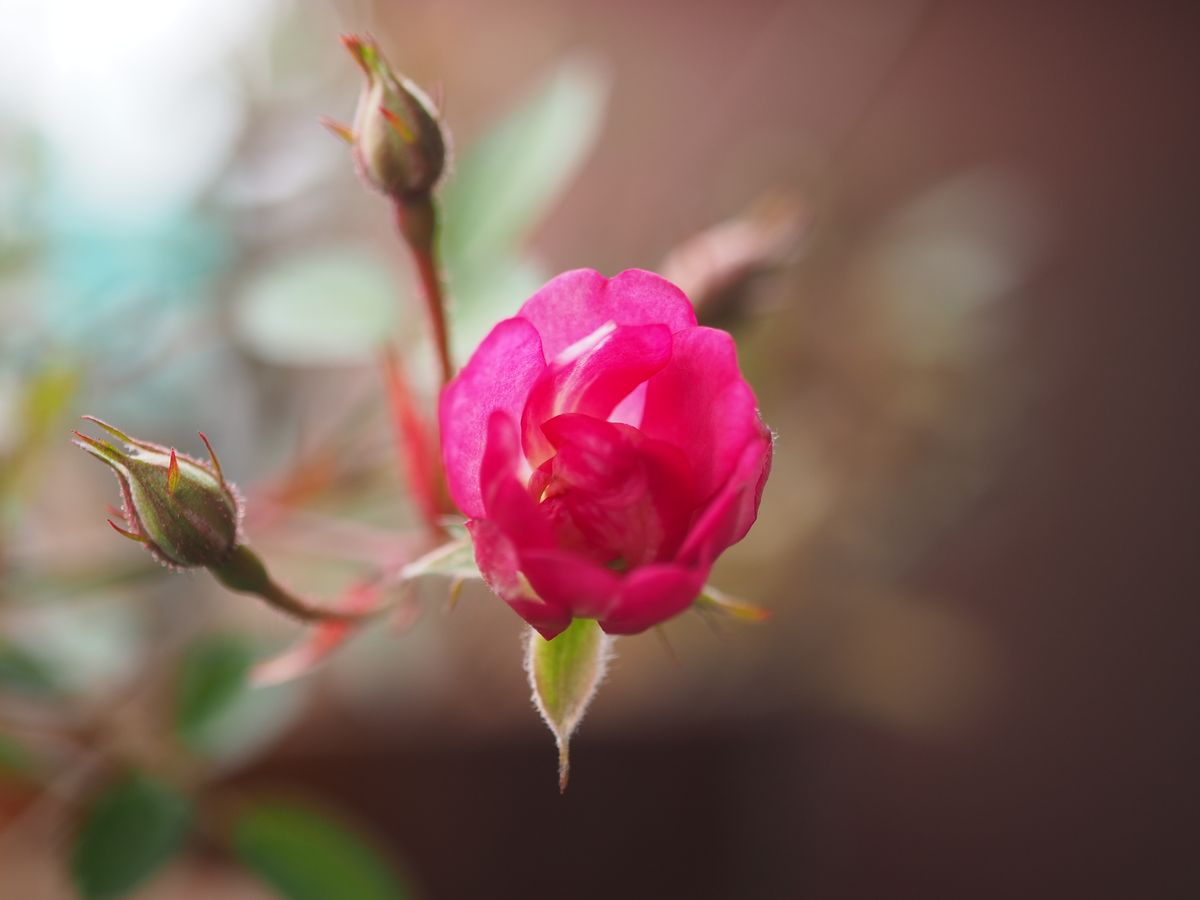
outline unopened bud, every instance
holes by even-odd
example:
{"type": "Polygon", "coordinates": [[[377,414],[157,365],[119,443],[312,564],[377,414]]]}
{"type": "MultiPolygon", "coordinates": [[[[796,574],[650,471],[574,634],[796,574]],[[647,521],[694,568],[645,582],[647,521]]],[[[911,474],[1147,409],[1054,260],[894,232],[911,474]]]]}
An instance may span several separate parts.
{"type": "Polygon", "coordinates": [[[343,42],[366,76],[366,84],[360,97],[354,123],[351,128],[331,122],[326,123],[330,130],[351,143],[360,174],[376,188],[396,200],[408,200],[430,193],[445,167],[447,140],[433,103],[414,83],[393,71],[372,39],[349,35],[343,37],[343,42]]]}
{"type": "Polygon", "coordinates": [[[224,564],[238,545],[241,503],[235,488],[224,480],[218,461],[206,438],[200,434],[211,456],[208,464],[166,447],[135,439],[99,419],[85,417],[122,442],[125,449],[76,431],[74,443],[108,465],[117,475],[123,501],[124,527],[110,520],[110,525],[122,535],[145,545],[156,558],[168,565],[182,567],[212,567],[224,564]]]}

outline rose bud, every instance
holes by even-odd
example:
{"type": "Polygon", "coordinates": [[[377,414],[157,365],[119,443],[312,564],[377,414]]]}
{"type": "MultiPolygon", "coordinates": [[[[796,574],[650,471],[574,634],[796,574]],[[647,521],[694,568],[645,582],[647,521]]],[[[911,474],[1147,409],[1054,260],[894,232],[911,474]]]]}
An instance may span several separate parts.
{"type": "Polygon", "coordinates": [[[108,465],[116,474],[121,490],[126,528],[108,521],[121,535],[144,544],[157,559],[171,567],[214,567],[228,561],[239,541],[241,502],[235,488],[224,480],[218,461],[204,434],[200,435],[210,453],[211,463],[204,463],[166,447],[134,439],[99,419],[85,417],[125,444],[125,450],[76,431],[74,443],[108,465]]]}
{"type": "Polygon", "coordinates": [[[741,375],[730,334],[698,325],[691,302],[677,287],[651,272],[629,270],[610,280],[591,270],[576,270],[554,278],[525,303],[515,317],[499,322],[443,394],[439,405],[444,461],[452,497],[467,517],[480,571],[492,589],[548,640],[561,632],[576,618],[595,619],[607,634],[636,634],[687,609],[698,596],[718,555],[745,535],[754,521],[772,458],[772,436],[760,419],[753,391],[741,375]]]}
{"type": "Polygon", "coordinates": [[[411,81],[395,73],[384,58],[375,42],[369,38],[347,35],[342,40],[366,76],[366,84],[360,96],[353,126],[349,127],[326,121],[328,128],[351,144],[360,174],[375,188],[396,200],[404,201],[430,193],[445,167],[447,140],[432,101],[411,81]]]}

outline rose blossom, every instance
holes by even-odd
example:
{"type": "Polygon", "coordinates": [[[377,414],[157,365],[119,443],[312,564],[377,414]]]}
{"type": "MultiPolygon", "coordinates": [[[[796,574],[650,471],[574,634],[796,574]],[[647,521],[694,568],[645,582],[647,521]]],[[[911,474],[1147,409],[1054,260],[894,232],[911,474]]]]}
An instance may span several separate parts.
{"type": "Polygon", "coordinates": [[[526,302],[515,317],[499,322],[442,395],[439,415],[450,494],[467,518],[480,571],[492,589],[548,640],[577,617],[594,618],[608,634],[636,634],[685,610],[698,596],[719,553],[742,538],[754,522],[771,461],[772,439],[757,412],[755,396],[739,371],[733,339],[726,332],[698,326],[691,303],[678,288],[653,273],[631,269],[610,280],[585,268],[552,279],[526,302]]]}

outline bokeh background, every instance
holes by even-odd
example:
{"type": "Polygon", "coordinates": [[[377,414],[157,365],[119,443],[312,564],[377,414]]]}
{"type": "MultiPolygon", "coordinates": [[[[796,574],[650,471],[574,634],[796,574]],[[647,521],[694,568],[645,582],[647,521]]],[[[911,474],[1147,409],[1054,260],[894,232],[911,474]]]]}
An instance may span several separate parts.
{"type": "MultiPolygon", "coordinates": [[[[375,847],[415,897],[1197,897],[1196,578],[1195,257],[1197,17],[1185,4],[869,2],[377,2],[4,0],[0,44],[0,744],[0,898],[73,897],[67,861],[80,807],[109,774],[114,753],[198,786],[217,808],[267,794],[325,811],[375,847]],[[574,743],[572,786],[557,795],[552,741],[528,703],[517,617],[475,585],[449,613],[444,581],[422,584],[415,622],[371,630],[306,679],[240,694],[195,747],[176,748],[163,708],[196,646],[248,646],[263,659],[296,639],[297,627],[196,575],[168,575],[103,526],[113,481],[65,440],[85,411],[196,453],[203,428],[250,499],[247,534],[293,585],[325,597],[370,567],[411,554],[415,516],[398,469],[377,356],[383,343],[398,344],[424,397],[434,390],[413,274],[382,201],[357,183],[346,150],[315,123],[320,114],[351,118],[359,78],[337,34],[370,30],[396,65],[443,97],[457,156],[442,197],[459,357],[550,274],[577,266],[660,269],[691,290],[707,320],[731,329],[779,444],[757,528],[718,565],[717,584],[772,611],[758,627],[685,616],[654,634],[628,639],[574,743]],[[78,745],[54,730],[82,715],[105,726],[78,745]]],[[[137,897],[273,897],[218,840],[203,834],[137,897]]]]}

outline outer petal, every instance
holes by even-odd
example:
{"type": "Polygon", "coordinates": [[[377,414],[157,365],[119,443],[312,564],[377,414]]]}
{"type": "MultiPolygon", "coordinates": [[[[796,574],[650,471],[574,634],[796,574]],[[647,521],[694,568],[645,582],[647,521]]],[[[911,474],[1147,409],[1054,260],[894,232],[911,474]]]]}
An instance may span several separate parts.
{"type": "Polygon", "coordinates": [[[533,550],[521,554],[521,568],[531,585],[543,599],[556,606],[568,609],[574,616],[592,618],[601,617],[607,614],[616,601],[621,588],[621,578],[614,572],[596,563],[569,552],[556,550],[544,551],[533,550]]]}
{"type": "Polygon", "coordinates": [[[495,410],[488,419],[487,442],[480,470],[480,483],[484,508],[488,520],[493,522],[518,547],[550,548],[555,542],[550,524],[518,475],[524,462],[520,450],[515,423],[507,413],[495,410]]]}
{"type": "Polygon", "coordinates": [[[531,321],[541,336],[546,362],[551,361],[562,351],[609,322],[624,325],[663,324],[673,332],[696,326],[694,308],[682,291],[658,275],[641,270],[627,270],[609,280],[594,270],[580,269],[561,274],[546,284],[523,305],[517,315],[531,321]]]}
{"type": "Polygon", "coordinates": [[[549,419],[564,413],[581,413],[605,420],[618,404],[635,389],[667,364],[672,354],[672,334],[668,327],[658,324],[638,326],[616,325],[610,322],[559,354],[543,372],[532,388],[522,415],[522,440],[527,458],[535,468],[554,453],[540,426],[549,419]]]}
{"type": "Polygon", "coordinates": [[[770,470],[773,448],[770,437],[753,437],[742,450],[734,470],[727,483],[709,503],[692,526],[676,558],[680,562],[686,565],[708,568],[725,549],[743,538],[755,521],[764,486],[770,470]]]}
{"type": "Polygon", "coordinates": [[[528,392],[545,367],[541,341],[536,330],[530,322],[520,317],[501,321],[483,341],[468,363],[443,391],[439,407],[439,415],[443,456],[451,495],[461,511],[469,517],[476,518],[485,514],[479,485],[480,467],[486,442],[489,416],[498,410],[508,413],[514,421],[519,421],[528,392]]]}
{"type": "Polygon", "coordinates": [[[533,593],[520,576],[516,550],[513,544],[494,523],[487,520],[471,520],[466,525],[472,537],[476,562],[488,586],[520,616],[549,641],[568,626],[572,618],[568,609],[545,602],[533,593]]]}
{"type": "Polygon", "coordinates": [[[601,628],[608,634],[635,634],[672,617],[686,609],[699,594],[707,577],[707,569],[694,569],[672,564],[656,564],[636,569],[624,579],[621,591],[607,616],[600,619],[601,628]]]}
{"type": "Polygon", "coordinates": [[[641,429],[648,437],[674,444],[687,455],[696,479],[697,498],[708,499],[729,480],[747,443],[752,440],[769,441],[769,435],[759,416],[753,391],[741,375],[732,338],[727,332],[699,327],[675,334],[672,359],[664,369],[649,380],[641,429]]]}

